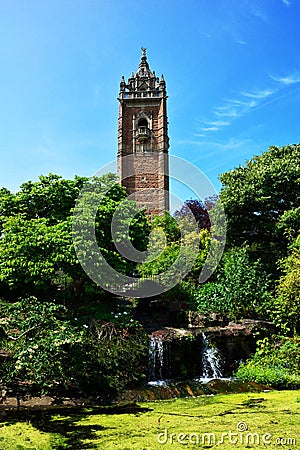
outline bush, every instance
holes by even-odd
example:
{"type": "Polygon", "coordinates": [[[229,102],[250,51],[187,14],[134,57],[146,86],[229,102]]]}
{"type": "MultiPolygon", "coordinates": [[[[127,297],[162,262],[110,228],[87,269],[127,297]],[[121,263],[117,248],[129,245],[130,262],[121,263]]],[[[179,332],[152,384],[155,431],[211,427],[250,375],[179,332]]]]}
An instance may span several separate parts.
{"type": "Polygon", "coordinates": [[[251,382],[255,382],[260,384],[264,384],[271,387],[280,388],[287,388],[300,389],[300,375],[295,375],[289,372],[288,369],[277,367],[268,367],[261,365],[257,365],[252,360],[247,363],[242,363],[236,373],[237,377],[245,381],[251,382]]]}
{"type": "Polygon", "coordinates": [[[240,365],[235,375],[245,381],[253,381],[259,383],[266,384],[272,387],[279,388],[300,388],[300,337],[293,338],[281,337],[275,336],[272,343],[268,337],[258,342],[258,347],[256,352],[253,357],[246,362],[240,365]]]}
{"type": "Polygon", "coordinates": [[[263,270],[259,261],[252,262],[247,247],[229,249],[224,255],[221,264],[216,275],[214,282],[209,282],[199,287],[194,303],[194,309],[202,313],[208,313],[215,312],[226,315],[229,319],[234,320],[245,318],[267,318],[270,307],[270,283],[266,274],[263,270]]]}
{"type": "Polygon", "coordinates": [[[300,234],[291,246],[291,251],[288,257],[281,261],[281,266],[284,273],[279,281],[277,289],[277,297],[274,303],[273,313],[273,318],[276,324],[281,327],[283,332],[296,335],[300,333],[300,234]]]}
{"type": "Polygon", "coordinates": [[[30,297],[9,305],[1,304],[3,337],[1,343],[1,348],[6,350],[10,356],[7,362],[0,366],[0,378],[2,383],[9,383],[17,386],[21,381],[35,386],[40,393],[50,392],[58,388],[75,388],[79,391],[86,392],[111,389],[118,390],[123,388],[130,383],[142,379],[144,359],[147,354],[146,339],[137,323],[118,318],[118,323],[97,320],[95,319],[86,324],[72,318],[64,306],[49,302],[39,302],[36,298],[30,297]]]}

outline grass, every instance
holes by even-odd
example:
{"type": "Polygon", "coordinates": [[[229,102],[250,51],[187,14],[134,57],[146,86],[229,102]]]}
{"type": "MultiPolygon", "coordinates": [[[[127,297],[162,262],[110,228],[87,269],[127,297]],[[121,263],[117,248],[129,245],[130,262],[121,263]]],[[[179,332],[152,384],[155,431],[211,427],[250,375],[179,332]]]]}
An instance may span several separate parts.
{"type": "Polygon", "coordinates": [[[226,450],[239,449],[279,448],[292,449],[300,448],[300,391],[271,391],[267,392],[221,395],[169,400],[147,403],[100,408],[92,408],[73,412],[69,410],[59,414],[44,412],[31,413],[30,418],[21,417],[7,418],[3,423],[0,433],[1,438],[0,445],[1,450],[32,449],[42,450],[55,449],[92,449],[149,450],[191,448],[218,448],[226,450]]]}
{"type": "Polygon", "coordinates": [[[38,430],[32,425],[30,423],[22,422],[12,423],[10,421],[0,424],[0,446],[1,450],[41,449],[46,450],[52,450],[52,442],[54,442],[54,435],[53,437],[48,433],[44,433],[38,430]]]}

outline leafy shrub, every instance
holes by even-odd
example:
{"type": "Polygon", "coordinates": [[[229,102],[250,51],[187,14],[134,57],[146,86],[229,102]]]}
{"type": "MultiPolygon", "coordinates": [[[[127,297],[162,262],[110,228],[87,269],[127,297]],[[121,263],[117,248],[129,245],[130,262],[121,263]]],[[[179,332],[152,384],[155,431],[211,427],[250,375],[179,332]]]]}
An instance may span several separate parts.
{"type": "Polygon", "coordinates": [[[216,275],[216,280],[200,286],[195,297],[194,308],[202,313],[216,312],[227,315],[231,319],[235,320],[247,317],[261,317],[265,319],[270,307],[270,297],[269,288],[270,284],[267,276],[262,269],[259,261],[251,262],[247,246],[240,248],[233,248],[225,253],[220,267],[216,275]]]}
{"type": "Polygon", "coordinates": [[[265,385],[270,386],[277,388],[289,388],[300,389],[300,376],[290,373],[287,369],[278,367],[265,367],[258,365],[252,361],[245,364],[243,362],[240,366],[236,374],[237,377],[245,381],[250,381],[265,385]]]}
{"type": "Polygon", "coordinates": [[[273,313],[272,311],[273,318],[277,325],[286,333],[295,335],[300,333],[300,234],[290,247],[291,252],[288,257],[287,257],[280,262],[284,273],[282,277],[280,278],[277,289],[277,297],[274,303],[273,313]]]}
{"type": "Polygon", "coordinates": [[[144,335],[136,323],[127,321],[128,325],[94,320],[87,324],[83,324],[68,315],[66,308],[51,302],[39,302],[34,296],[12,304],[1,304],[2,325],[5,335],[2,339],[1,347],[10,353],[10,357],[7,362],[0,367],[0,378],[2,382],[18,385],[19,382],[26,382],[36,386],[41,393],[49,392],[59,387],[66,388],[72,387],[83,392],[107,389],[122,389],[128,384],[142,379],[142,372],[141,367],[144,363],[143,359],[147,353],[144,335]]]}
{"type": "Polygon", "coordinates": [[[300,337],[295,338],[279,337],[275,337],[272,343],[268,337],[258,342],[258,347],[256,352],[253,357],[246,362],[241,364],[236,372],[236,376],[246,381],[252,381],[265,384],[278,388],[300,388],[300,337]]]}

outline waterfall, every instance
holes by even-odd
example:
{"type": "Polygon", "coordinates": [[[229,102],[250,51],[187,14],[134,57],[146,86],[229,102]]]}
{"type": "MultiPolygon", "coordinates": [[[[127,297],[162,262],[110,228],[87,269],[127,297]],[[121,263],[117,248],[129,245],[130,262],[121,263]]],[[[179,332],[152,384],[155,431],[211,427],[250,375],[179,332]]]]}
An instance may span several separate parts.
{"type": "Polygon", "coordinates": [[[222,378],[222,361],[219,350],[214,347],[210,347],[206,335],[202,332],[202,378],[206,379],[213,378],[222,378]]]}
{"type": "Polygon", "coordinates": [[[148,383],[152,385],[157,385],[161,386],[166,385],[174,378],[182,378],[188,376],[195,377],[199,372],[199,367],[202,367],[202,373],[198,380],[204,382],[214,378],[222,378],[222,371],[224,362],[218,349],[210,345],[205,334],[200,335],[197,341],[194,349],[188,345],[188,347],[179,339],[174,339],[171,343],[162,331],[162,334],[155,333],[149,336],[148,367],[148,383]],[[184,371],[180,371],[183,366],[184,371]],[[197,348],[197,354],[195,353],[197,348]]]}
{"type": "Polygon", "coordinates": [[[150,336],[149,348],[148,371],[148,378],[150,382],[163,380],[164,356],[164,346],[162,338],[159,336],[150,336]]]}

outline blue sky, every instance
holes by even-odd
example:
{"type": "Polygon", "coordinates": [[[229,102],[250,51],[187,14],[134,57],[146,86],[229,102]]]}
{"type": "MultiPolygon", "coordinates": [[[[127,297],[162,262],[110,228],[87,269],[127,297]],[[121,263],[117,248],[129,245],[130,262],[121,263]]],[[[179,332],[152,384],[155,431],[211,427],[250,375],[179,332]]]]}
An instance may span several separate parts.
{"type": "Polygon", "coordinates": [[[184,1],[154,0],[147,2],[120,0],[1,0],[0,5],[0,185],[15,191],[23,181],[36,180],[39,174],[56,173],[71,179],[75,174],[89,176],[116,158],[119,83],[122,75],[127,79],[138,66],[142,46],[146,47],[150,67],[159,76],[163,73],[167,82],[170,147],[170,154],[186,159],[201,169],[219,190],[218,175],[242,164],[254,155],[266,150],[269,146],[300,142],[300,0],[188,0],[184,1]]]}

